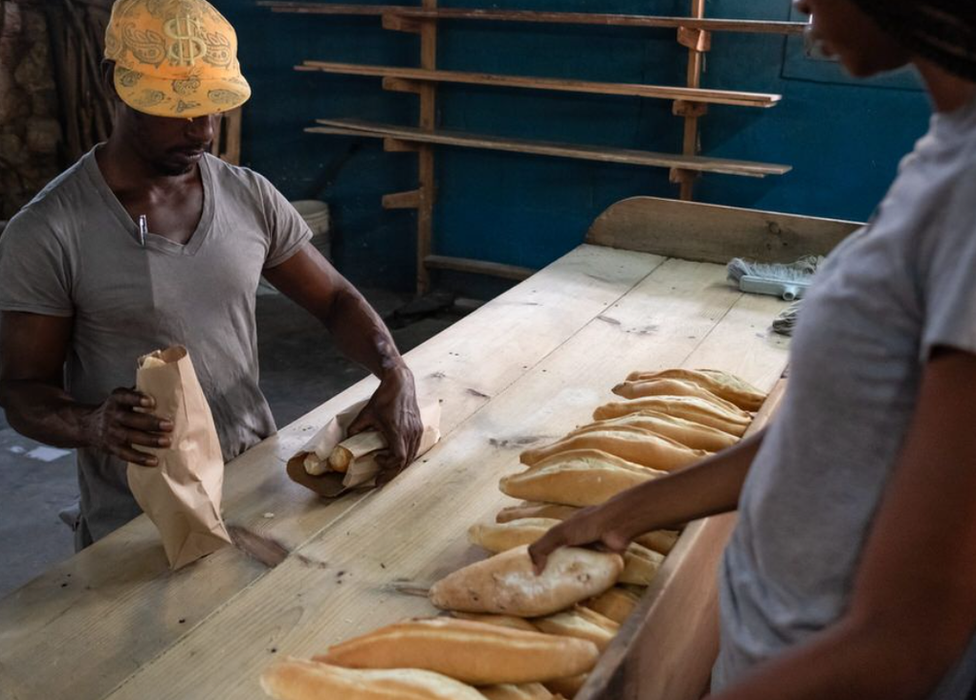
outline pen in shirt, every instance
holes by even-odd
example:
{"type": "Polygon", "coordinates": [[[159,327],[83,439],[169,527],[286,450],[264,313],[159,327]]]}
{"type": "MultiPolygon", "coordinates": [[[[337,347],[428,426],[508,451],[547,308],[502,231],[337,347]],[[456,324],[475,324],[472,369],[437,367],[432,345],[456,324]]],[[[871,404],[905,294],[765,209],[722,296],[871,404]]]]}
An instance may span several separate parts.
{"type": "Polygon", "coordinates": [[[138,223],[139,229],[139,239],[140,245],[144,247],[146,244],[146,236],[148,232],[147,215],[140,215],[138,223]]]}

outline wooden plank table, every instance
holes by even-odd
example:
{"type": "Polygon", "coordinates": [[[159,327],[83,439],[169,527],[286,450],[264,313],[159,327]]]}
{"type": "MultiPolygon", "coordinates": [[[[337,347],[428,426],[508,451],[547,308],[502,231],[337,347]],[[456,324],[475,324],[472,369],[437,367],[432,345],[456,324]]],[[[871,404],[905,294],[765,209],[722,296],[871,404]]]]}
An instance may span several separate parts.
{"type": "Polygon", "coordinates": [[[595,406],[612,398],[608,390],[631,370],[701,365],[730,371],[766,390],[773,386],[786,364],[786,341],[767,332],[770,321],[784,305],[775,298],[744,296],[725,282],[723,266],[583,245],[407,355],[421,392],[444,400],[443,441],[387,488],[326,503],[292,483],[284,475],[284,461],[330,416],[372,391],[375,379],[357,384],[228,465],[225,483],[225,515],[228,523],[281,543],[291,554],[275,568],[266,568],[231,546],[177,573],[168,571],[155,529],[144,516],[0,601],[0,698],[181,698],[261,698],[257,675],[268,662],[280,655],[307,656],[335,642],[401,618],[433,612],[426,600],[396,591],[398,580],[426,584],[484,554],[466,544],[466,528],[512,502],[497,490],[498,478],[518,468],[518,453],[524,446],[555,439],[587,419],[595,406]]]}

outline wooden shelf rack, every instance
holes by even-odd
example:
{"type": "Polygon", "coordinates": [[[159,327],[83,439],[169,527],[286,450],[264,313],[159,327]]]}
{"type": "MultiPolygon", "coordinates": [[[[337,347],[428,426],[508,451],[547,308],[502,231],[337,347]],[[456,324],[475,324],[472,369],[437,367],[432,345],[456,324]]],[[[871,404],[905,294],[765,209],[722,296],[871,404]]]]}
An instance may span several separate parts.
{"type": "Polygon", "coordinates": [[[533,271],[524,268],[433,254],[433,208],[435,199],[434,148],[443,146],[503,151],[670,169],[670,180],[679,186],[681,200],[693,200],[695,182],[704,172],[756,177],[786,174],[791,166],[701,156],[699,122],[713,104],[765,109],[777,106],[782,96],[774,94],[701,88],[701,78],[705,56],[711,49],[712,32],[729,32],[774,35],[801,34],[806,24],[793,22],[705,18],[703,0],[692,0],[688,17],[438,7],[437,0],[421,0],[421,6],[341,4],[263,0],[257,3],[275,12],[314,15],[379,17],[385,29],[420,35],[420,67],[399,67],[306,60],[295,69],[302,71],[381,78],[384,90],[417,94],[420,98],[418,127],[407,127],[348,119],[319,120],[307,132],[383,139],[386,151],[418,153],[418,188],[384,196],[382,205],[388,209],[417,209],[417,294],[429,290],[429,268],[450,269],[521,280],[533,271]],[[687,81],[685,86],[667,86],[455,71],[437,68],[437,33],[441,20],[564,24],[677,30],[677,42],[688,49],[687,81]],[[672,101],[672,113],[684,121],[682,154],[673,154],[589,145],[509,138],[436,129],[436,97],[438,84],[457,84],[655,99],[672,101]]]}

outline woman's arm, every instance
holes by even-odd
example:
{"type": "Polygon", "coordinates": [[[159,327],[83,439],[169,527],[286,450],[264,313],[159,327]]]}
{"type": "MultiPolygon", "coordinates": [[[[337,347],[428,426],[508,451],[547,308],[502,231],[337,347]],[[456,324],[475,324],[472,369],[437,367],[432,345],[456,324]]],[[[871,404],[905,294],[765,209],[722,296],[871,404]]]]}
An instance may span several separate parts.
{"type": "Polygon", "coordinates": [[[532,546],[529,550],[538,571],[543,571],[548,554],[560,547],[601,543],[617,551],[623,550],[634,537],[661,528],[736,509],[745,478],[765,435],[763,430],[731,447],[692,466],[632,488],[618,495],[601,506],[585,509],[552,529],[532,546]]]}
{"type": "Polygon", "coordinates": [[[961,655],[976,630],[976,355],[945,349],[935,355],[925,370],[915,416],[864,549],[849,609],[840,621],[798,648],[761,666],[742,682],[716,696],[712,700],[846,700],[909,700],[926,697],[961,655]]]}

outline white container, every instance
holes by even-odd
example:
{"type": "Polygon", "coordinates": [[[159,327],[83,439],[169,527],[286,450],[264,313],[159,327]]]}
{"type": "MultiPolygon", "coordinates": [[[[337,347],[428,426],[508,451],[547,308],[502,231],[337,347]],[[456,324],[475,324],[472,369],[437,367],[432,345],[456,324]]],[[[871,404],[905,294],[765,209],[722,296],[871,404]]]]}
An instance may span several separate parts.
{"type": "Polygon", "coordinates": [[[312,231],[313,235],[313,243],[326,257],[331,259],[330,218],[329,208],[326,203],[318,200],[298,200],[291,203],[306,222],[312,231]]]}

